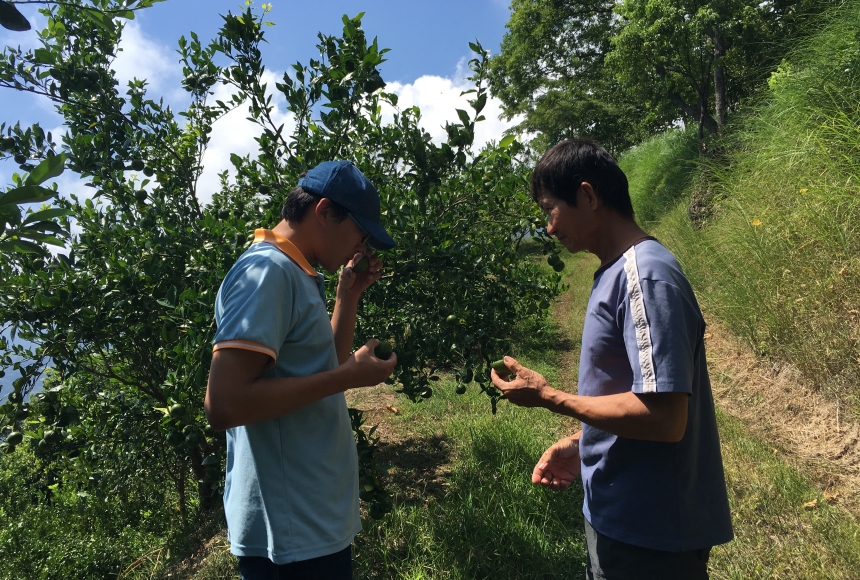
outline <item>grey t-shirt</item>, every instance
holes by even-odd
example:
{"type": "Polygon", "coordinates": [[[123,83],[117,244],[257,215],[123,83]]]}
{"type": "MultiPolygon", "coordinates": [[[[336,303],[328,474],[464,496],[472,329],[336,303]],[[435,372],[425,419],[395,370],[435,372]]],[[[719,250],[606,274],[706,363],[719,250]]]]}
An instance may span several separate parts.
{"type": "Polygon", "coordinates": [[[651,549],[678,551],[699,549],[731,541],[733,537],[713,401],[704,352],[704,321],[693,292],[675,257],[655,239],[644,239],[627,250],[622,256],[596,272],[583,329],[578,394],[593,397],[627,392],[642,393],[681,392],[689,394],[687,430],[678,444],[623,438],[584,424],[581,440],[582,478],[585,490],[583,514],[598,532],[619,541],[651,549]]]}

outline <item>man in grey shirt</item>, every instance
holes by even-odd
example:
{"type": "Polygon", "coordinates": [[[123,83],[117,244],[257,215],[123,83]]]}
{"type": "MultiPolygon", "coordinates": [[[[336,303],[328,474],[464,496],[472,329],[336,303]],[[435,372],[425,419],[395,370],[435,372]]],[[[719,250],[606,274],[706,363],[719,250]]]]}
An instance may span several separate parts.
{"type": "Polygon", "coordinates": [[[733,536],[704,345],[705,324],[693,292],[675,257],[635,223],[625,175],[605,149],[588,140],[564,141],[550,149],[539,162],[532,176],[532,196],[548,217],[548,232],[571,252],[590,251],[600,259],[584,321],[577,396],[556,390],[540,375],[507,356],[504,363],[517,377],[509,381],[492,372],[492,381],[513,404],[543,408],[580,419],[583,430],[556,443],[543,454],[531,475],[533,483],[564,490],[581,474],[585,493],[583,509],[588,551],[587,578],[614,580],[670,579],[691,580],[708,578],[707,563],[711,547],[731,540],[733,536]]]}

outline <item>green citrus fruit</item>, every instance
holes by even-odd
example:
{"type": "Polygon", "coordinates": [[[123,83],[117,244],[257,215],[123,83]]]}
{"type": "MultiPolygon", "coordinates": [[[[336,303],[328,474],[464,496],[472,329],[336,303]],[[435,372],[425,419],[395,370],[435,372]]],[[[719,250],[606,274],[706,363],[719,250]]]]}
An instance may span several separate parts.
{"type": "Polygon", "coordinates": [[[18,154],[14,156],[14,160],[17,164],[21,165],[27,162],[28,158],[27,156],[20,154],[18,154]]]}
{"type": "Polygon", "coordinates": [[[461,384],[457,386],[455,390],[456,394],[461,395],[466,393],[466,386],[462,384],[461,384]]]}
{"type": "Polygon", "coordinates": [[[170,431],[167,435],[166,439],[168,443],[172,446],[177,446],[181,444],[185,439],[183,435],[179,432],[175,431],[170,431]]]}
{"type": "Polygon", "coordinates": [[[154,170],[150,167],[144,167],[142,171],[143,171],[144,175],[148,177],[152,177],[154,174],[154,170]]]}
{"type": "Polygon", "coordinates": [[[491,367],[493,368],[500,377],[505,377],[511,374],[510,370],[505,364],[504,359],[500,359],[492,363],[491,367]]]}
{"type": "Polygon", "coordinates": [[[136,159],[131,162],[131,169],[135,171],[142,171],[145,167],[145,165],[143,161],[138,159],[136,159]]]}
{"type": "Polygon", "coordinates": [[[20,444],[23,440],[23,433],[16,431],[14,431],[7,436],[6,442],[13,446],[20,444]]]}
{"type": "Polygon", "coordinates": [[[456,324],[460,321],[459,320],[457,316],[453,314],[451,314],[446,318],[446,322],[450,324],[456,324]]]}
{"type": "Polygon", "coordinates": [[[179,403],[172,405],[169,409],[169,413],[171,417],[175,418],[179,418],[185,415],[186,411],[185,407],[179,403]]]}
{"type": "Polygon", "coordinates": [[[145,190],[141,189],[141,190],[136,191],[134,195],[135,199],[139,202],[143,202],[145,201],[147,197],[147,193],[145,190]]]}
{"type": "Polygon", "coordinates": [[[553,264],[552,267],[555,272],[560,272],[565,269],[565,264],[560,261],[553,264]]]}
{"type": "Polygon", "coordinates": [[[392,345],[387,341],[379,341],[379,343],[374,350],[374,355],[379,359],[383,360],[387,360],[391,356],[392,352],[392,345]]]}
{"type": "Polygon", "coordinates": [[[369,267],[369,258],[365,255],[360,258],[358,262],[354,264],[352,268],[353,272],[358,273],[363,273],[367,271],[369,267]]]}
{"type": "Polygon", "coordinates": [[[553,252],[548,255],[547,260],[548,264],[552,266],[553,266],[561,261],[559,255],[553,252]]]}

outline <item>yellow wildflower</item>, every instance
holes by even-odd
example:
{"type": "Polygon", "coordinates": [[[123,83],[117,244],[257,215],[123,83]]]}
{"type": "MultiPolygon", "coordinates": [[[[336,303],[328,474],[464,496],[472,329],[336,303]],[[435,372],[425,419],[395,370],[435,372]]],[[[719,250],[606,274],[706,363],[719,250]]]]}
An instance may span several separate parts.
{"type": "Polygon", "coordinates": [[[806,194],[808,192],[808,188],[803,188],[799,190],[800,195],[801,194],[806,194]]]}
{"type": "Polygon", "coordinates": [[[752,225],[755,227],[761,226],[762,225],[762,221],[760,219],[756,218],[751,221],[751,225],[752,225]]]}

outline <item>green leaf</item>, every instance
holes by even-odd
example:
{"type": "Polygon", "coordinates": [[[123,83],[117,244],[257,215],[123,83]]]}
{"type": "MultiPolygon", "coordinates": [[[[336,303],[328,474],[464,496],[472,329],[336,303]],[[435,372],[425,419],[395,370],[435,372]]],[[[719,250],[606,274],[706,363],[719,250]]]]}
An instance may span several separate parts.
{"type": "Polygon", "coordinates": [[[65,245],[64,241],[56,237],[46,234],[39,233],[35,232],[22,232],[20,235],[34,241],[62,247],[66,246],[65,245]]]}
{"type": "Polygon", "coordinates": [[[53,198],[57,193],[49,189],[36,185],[27,185],[7,191],[0,199],[0,207],[11,204],[16,204],[40,202],[53,198]]]}
{"type": "Polygon", "coordinates": [[[0,252],[30,253],[43,254],[46,252],[42,247],[35,243],[23,240],[13,239],[15,240],[8,240],[0,241],[0,252]]]}
{"type": "Polygon", "coordinates": [[[487,99],[487,94],[481,94],[475,101],[473,104],[473,108],[475,109],[476,113],[480,113],[486,105],[487,99]]]}
{"type": "Polygon", "coordinates": [[[63,173],[65,166],[66,154],[62,154],[47,158],[41,162],[30,173],[24,185],[40,185],[47,180],[58,176],[63,173]]]}
{"type": "Polygon", "coordinates": [[[499,144],[499,147],[504,150],[509,148],[516,140],[516,137],[512,135],[507,135],[509,136],[504,137],[499,144]]]}
{"type": "Polygon", "coordinates": [[[40,221],[49,220],[66,215],[69,215],[73,212],[69,209],[61,208],[51,208],[32,213],[26,217],[22,223],[22,225],[40,221]]]}
{"type": "Polygon", "coordinates": [[[112,34],[115,32],[112,20],[105,14],[96,10],[86,9],[81,12],[87,19],[104,31],[112,34]]]}
{"type": "Polygon", "coordinates": [[[56,62],[55,56],[53,52],[47,49],[39,48],[34,51],[34,56],[36,60],[40,64],[52,64],[56,62]]]}
{"type": "Polygon", "coordinates": [[[31,29],[30,22],[11,4],[3,0],[0,0],[0,25],[9,30],[16,31],[26,31],[31,29]]]}
{"type": "Polygon", "coordinates": [[[469,114],[464,110],[460,109],[456,109],[456,111],[460,119],[464,126],[468,126],[471,120],[469,114]]]}
{"type": "Polygon", "coordinates": [[[210,455],[204,459],[201,464],[202,466],[206,466],[215,465],[219,464],[219,461],[216,455],[210,455]]]}
{"type": "Polygon", "coordinates": [[[28,227],[21,230],[22,235],[30,235],[25,232],[52,232],[56,234],[63,235],[67,233],[60,225],[54,222],[48,220],[37,222],[28,227]]]}

